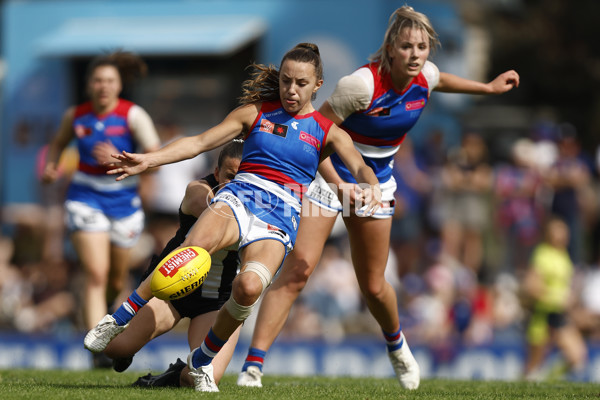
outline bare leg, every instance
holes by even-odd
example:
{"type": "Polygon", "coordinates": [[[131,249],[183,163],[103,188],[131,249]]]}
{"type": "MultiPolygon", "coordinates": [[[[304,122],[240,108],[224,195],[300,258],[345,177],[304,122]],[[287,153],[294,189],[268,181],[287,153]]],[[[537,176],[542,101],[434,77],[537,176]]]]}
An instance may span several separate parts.
{"type": "MultiPolygon", "coordinates": [[[[240,272],[234,279],[231,297],[241,306],[250,306],[256,303],[262,293],[263,289],[261,281],[256,273],[245,273],[245,268],[248,261],[256,261],[261,263],[270,270],[271,276],[275,274],[284,259],[285,251],[283,244],[275,240],[261,240],[252,243],[245,247],[241,252],[242,266],[240,272]]],[[[222,340],[227,340],[238,328],[244,322],[233,317],[224,306],[220,310],[212,329],[215,335],[222,340]]]]}
{"type": "MultiPolygon", "coordinates": [[[[191,350],[200,346],[208,333],[209,329],[214,323],[217,317],[218,311],[213,311],[196,317],[191,320],[188,332],[188,339],[191,350]]],[[[226,369],[230,362],[236,346],[241,328],[241,325],[230,337],[228,341],[219,352],[212,362],[214,370],[214,377],[217,384],[219,383],[224,374],[226,369]]],[[[193,378],[189,375],[189,369],[186,365],[182,371],[180,378],[180,386],[194,386],[193,378]]]]}
{"type": "Polygon", "coordinates": [[[344,218],[349,234],[353,262],[358,282],[362,293],[366,300],[367,305],[371,313],[385,332],[391,333],[397,331],[400,326],[397,304],[397,297],[394,289],[385,279],[384,275],[388,257],[391,225],[391,219],[360,218],[354,215],[344,218]]]}
{"type": "Polygon", "coordinates": [[[102,319],[107,312],[106,299],[106,291],[110,266],[110,261],[109,257],[110,251],[109,234],[105,232],[90,232],[78,231],[72,234],[72,241],[85,272],[84,299],[84,321],[86,329],[91,329],[102,319]]]}
{"type": "Polygon", "coordinates": [[[252,338],[251,347],[267,351],[275,340],[282,329],[288,317],[292,305],[306,284],[308,279],[319,261],[325,243],[336,220],[337,212],[329,212],[319,208],[313,215],[303,215],[299,227],[296,243],[294,249],[287,257],[277,278],[266,292],[261,304],[252,338]]]}
{"type": "Polygon", "coordinates": [[[555,338],[557,346],[563,354],[570,368],[575,371],[581,370],[585,365],[587,358],[587,349],[584,341],[579,331],[573,325],[568,325],[558,329],[555,333],[555,338]]]}
{"type": "Polygon", "coordinates": [[[117,336],[109,343],[104,352],[109,358],[121,358],[130,357],[134,355],[145,345],[153,339],[169,331],[178,323],[181,318],[176,310],[167,302],[153,297],[136,315],[131,321],[129,327],[117,336]]]}
{"type": "Polygon", "coordinates": [[[111,247],[111,265],[108,278],[107,297],[107,301],[109,304],[113,302],[119,294],[124,288],[128,277],[131,249],[117,246],[113,244],[111,247]]]}

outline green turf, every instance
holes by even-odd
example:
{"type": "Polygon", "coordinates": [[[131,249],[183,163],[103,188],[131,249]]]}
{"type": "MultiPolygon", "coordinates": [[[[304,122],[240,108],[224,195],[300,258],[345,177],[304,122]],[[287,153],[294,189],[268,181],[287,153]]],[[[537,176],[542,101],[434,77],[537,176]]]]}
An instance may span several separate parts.
{"type": "Polygon", "coordinates": [[[429,399],[449,399],[453,400],[466,399],[600,399],[600,384],[561,382],[544,383],[479,381],[461,381],[434,379],[428,379],[421,382],[421,387],[416,391],[404,391],[394,379],[355,378],[344,378],[269,376],[263,378],[264,388],[238,388],[235,384],[235,376],[228,374],[220,385],[221,393],[198,393],[189,388],[175,388],[145,389],[129,387],[141,374],[128,372],[120,374],[106,370],[76,371],[0,370],[0,399],[89,400],[127,400],[132,399],[153,400],[213,398],[218,399],[318,399],[429,399]]]}

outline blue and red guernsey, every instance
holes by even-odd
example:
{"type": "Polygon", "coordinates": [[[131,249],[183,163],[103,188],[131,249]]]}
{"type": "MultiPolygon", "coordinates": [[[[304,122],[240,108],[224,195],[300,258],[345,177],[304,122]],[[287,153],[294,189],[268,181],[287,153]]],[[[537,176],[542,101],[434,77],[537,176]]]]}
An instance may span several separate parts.
{"type": "Polygon", "coordinates": [[[135,143],[127,123],[127,118],[130,108],[135,104],[119,98],[119,102],[113,110],[105,114],[99,115],[94,112],[91,102],[87,102],[77,106],[74,116],[73,127],[77,141],[80,157],[79,170],[85,173],[92,174],[105,174],[107,169],[97,163],[92,154],[92,150],[97,143],[109,141],[120,151],[124,150],[130,152],[135,151],[135,143]]]}
{"type": "MultiPolygon", "coordinates": [[[[360,150],[360,145],[379,148],[384,156],[378,157],[374,154],[366,155],[362,152],[366,162],[375,172],[380,182],[384,182],[391,178],[391,169],[389,165],[393,158],[394,150],[398,148],[403,141],[408,131],[412,128],[419,118],[429,99],[429,85],[422,72],[416,76],[404,91],[398,92],[394,89],[389,72],[381,76],[378,71],[379,63],[371,63],[360,68],[369,68],[374,78],[374,91],[371,103],[366,110],[353,113],[344,120],[341,126],[351,137],[360,150]]],[[[352,176],[342,163],[338,156],[334,154],[332,160],[341,177],[346,181],[355,182],[352,176]]]]}
{"type": "Polygon", "coordinates": [[[94,208],[100,209],[105,215],[115,218],[121,218],[131,215],[141,208],[141,201],[137,193],[137,187],[139,183],[139,177],[135,176],[121,181],[116,181],[114,176],[106,174],[107,168],[98,164],[92,153],[94,146],[100,142],[111,142],[120,152],[124,150],[130,152],[135,152],[135,142],[127,122],[128,114],[134,103],[120,99],[116,107],[111,111],[101,115],[96,114],[89,102],[76,107],[72,126],[76,137],[80,157],[79,168],[73,176],[67,194],[67,199],[82,202],[94,208]]]}
{"type": "Polygon", "coordinates": [[[258,115],[245,139],[242,161],[239,168],[238,173],[251,173],[282,186],[292,193],[299,199],[315,176],[327,134],[333,123],[316,111],[303,115],[289,115],[278,101],[263,103],[258,115]]]}

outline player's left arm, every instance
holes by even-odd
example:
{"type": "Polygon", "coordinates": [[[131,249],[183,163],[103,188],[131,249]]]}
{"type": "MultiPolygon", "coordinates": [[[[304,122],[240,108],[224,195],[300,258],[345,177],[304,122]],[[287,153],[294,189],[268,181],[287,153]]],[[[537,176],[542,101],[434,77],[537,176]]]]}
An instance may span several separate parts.
{"type": "Polygon", "coordinates": [[[439,72],[439,81],[434,89],[435,91],[451,93],[459,93],[480,95],[501,94],[519,86],[520,77],[517,72],[513,70],[509,70],[499,75],[493,80],[487,83],[480,82],[464,78],[449,73],[439,72]]]}

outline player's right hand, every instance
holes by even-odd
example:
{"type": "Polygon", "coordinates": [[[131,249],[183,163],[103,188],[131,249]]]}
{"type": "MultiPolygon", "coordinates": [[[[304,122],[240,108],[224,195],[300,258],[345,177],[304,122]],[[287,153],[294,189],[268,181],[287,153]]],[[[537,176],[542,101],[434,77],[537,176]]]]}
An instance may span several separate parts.
{"type": "Polygon", "coordinates": [[[148,169],[148,165],[145,154],[131,153],[124,151],[119,154],[113,154],[112,157],[119,161],[104,164],[110,169],[106,173],[112,175],[121,174],[115,179],[118,181],[122,180],[130,176],[140,174],[148,169]]]}
{"type": "Polygon", "coordinates": [[[51,162],[50,161],[45,167],[43,172],[41,176],[41,181],[44,183],[52,183],[58,179],[59,173],[58,169],[56,167],[55,163],[51,162]]]}

